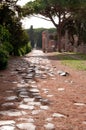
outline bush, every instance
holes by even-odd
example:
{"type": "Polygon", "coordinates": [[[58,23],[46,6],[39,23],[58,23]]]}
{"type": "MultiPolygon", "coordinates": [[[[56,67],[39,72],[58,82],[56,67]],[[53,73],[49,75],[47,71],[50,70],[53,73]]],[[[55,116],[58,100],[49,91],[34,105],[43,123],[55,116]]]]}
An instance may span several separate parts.
{"type": "Polygon", "coordinates": [[[8,61],[8,53],[4,50],[1,48],[0,49],[0,70],[5,69],[7,67],[8,61]]]}
{"type": "Polygon", "coordinates": [[[13,47],[9,42],[4,42],[2,48],[3,46],[4,51],[5,49],[10,55],[11,51],[12,53],[13,47]]]}
{"type": "Polygon", "coordinates": [[[31,52],[32,48],[30,43],[29,41],[26,45],[18,49],[16,49],[16,51],[15,55],[20,56],[24,55],[30,52],[31,52]]]}
{"type": "Polygon", "coordinates": [[[28,54],[27,53],[31,52],[32,48],[30,43],[29,41],[27,45],[26,46],[26,50],[25,48],[26,52],[24,53],[28,54]]]}

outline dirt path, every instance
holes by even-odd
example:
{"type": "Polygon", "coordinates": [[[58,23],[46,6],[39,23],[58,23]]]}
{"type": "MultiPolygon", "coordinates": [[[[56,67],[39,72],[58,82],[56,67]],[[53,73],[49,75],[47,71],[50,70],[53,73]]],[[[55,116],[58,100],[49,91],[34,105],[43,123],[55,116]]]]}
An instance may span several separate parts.
{"type": "Polygon", "coordinates": [[[76,71],[66,66],[62,65],[60,60],[55,55],[55,53],[50,53],[44,54],[42,51],[38,50],[34,50],[34,51],[27,55],[27,56],[19,58],[17,57],[13,58],[9,61],[9,65],[7,69],[3,71],[0,71],[0,130],[86,130],[86,72],[84,71],[76,71]],[[69,73],[65,76],[61,76],[65,73],[62,72],[67,72],[69,73]]]}

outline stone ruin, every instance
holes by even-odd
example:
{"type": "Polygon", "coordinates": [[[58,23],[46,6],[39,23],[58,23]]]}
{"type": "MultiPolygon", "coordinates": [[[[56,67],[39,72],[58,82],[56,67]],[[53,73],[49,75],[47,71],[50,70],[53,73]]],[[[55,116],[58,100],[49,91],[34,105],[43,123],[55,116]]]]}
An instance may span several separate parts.
{"type": "MultiPolygon", "coordinates": [[[[68,37],[68,32],[66,29],[65,34],[65,35],[61,37],[61,51],[72,52],[78,52],[86,54],[86,45],[83,44],[83,43],[79,45],[78,44],[78,39],[77,35],[75,35],[73,36],[74,40],[74,45],[72,45],[72,42],[71,44],[69,37],[68,39],[69,35],[68,37]]],[[[56,41],[52,39],[50,39],[50,35],[54,35],[52,34],[51,34],[47,31],[49,30],[46,30],[42,32],[42,48],[43,52],[52,52],[56,50],[58,50],[58,43],[56,46],[56,41]]]]}
{"type": "MultiPolygon", "coordinates": [[[[42,50],[45,52],[51,52],[55,50],[56,45],[56,41],[52,39],[50,39],[49,35],[50,37],[50,35],[47,30],[46,30],[42,32],[42,50]]],[[[53,35],[53,34],[52,33],[52,35],[53,35]]]]}

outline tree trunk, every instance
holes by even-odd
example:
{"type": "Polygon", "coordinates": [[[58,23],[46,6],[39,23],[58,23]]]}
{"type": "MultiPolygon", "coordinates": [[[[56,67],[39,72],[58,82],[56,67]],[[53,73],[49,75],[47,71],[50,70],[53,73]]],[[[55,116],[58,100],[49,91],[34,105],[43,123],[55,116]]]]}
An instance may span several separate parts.
{"type": "Polygon", "coordinates": [[[61,52],[61,15],[59,11],[59,21],[57,30],[58,34],[58,52],[61,52]]]}

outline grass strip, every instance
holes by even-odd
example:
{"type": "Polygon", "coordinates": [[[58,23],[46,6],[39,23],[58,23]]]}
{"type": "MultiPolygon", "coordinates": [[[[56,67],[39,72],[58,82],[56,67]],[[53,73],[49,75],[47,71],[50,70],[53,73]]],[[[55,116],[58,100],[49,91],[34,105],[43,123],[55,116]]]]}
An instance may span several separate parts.
{"type": "Polygon", "coordinates": [[[61,62],[62,64],[73,68],[79,70],[86,70],[86,64],[85,59],[86,61],[86,55],[82,54],[66,53],[58,53],[57,56],[60,61],[61,59],[61,62]]]}

